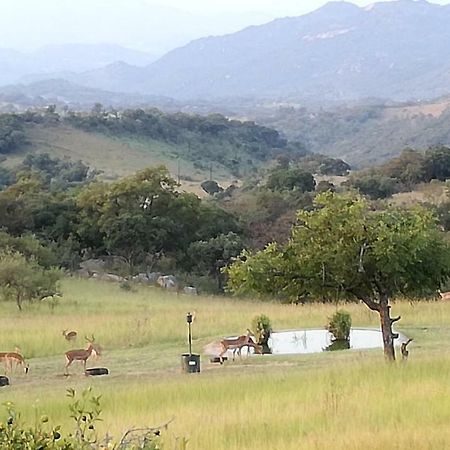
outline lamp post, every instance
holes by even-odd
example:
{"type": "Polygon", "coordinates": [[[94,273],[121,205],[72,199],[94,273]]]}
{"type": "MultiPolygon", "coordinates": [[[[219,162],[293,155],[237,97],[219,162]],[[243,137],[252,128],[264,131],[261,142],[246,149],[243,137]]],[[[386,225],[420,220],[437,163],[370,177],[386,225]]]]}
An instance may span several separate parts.
{"type": "Polygon", "coordinates": [[[182,370],[187,373],[196,373],[200,372],[200,354],[192,354],[192,340],[191,325],[193,321],[193,316],[189,311],[186,316],[186,321],[188,325],[188,335],[189,349],[189,353],[182,354],[182,370]]]}
{"type": "Polygon", "coordinates": [[[189,355],[192,355],[192,339],[191,328],[192,320],[193,318],[191,313],[189,311],[186,316],[186,320],[188,324],[188,333],[189,351],[189,355]]]}

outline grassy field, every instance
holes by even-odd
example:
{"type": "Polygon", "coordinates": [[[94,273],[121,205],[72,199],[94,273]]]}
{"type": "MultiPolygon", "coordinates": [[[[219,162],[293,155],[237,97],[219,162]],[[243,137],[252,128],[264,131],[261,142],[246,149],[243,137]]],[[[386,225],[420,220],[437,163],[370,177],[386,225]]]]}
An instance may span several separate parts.
{"type": "MultiPolygon", "coordinates": [[[[398,301],[393,307],[393,315],[402,314],[398,329],[414,339],[408,364],[385,365],[381,350],[332,352],[314,355],[278,356],[256,356],[220,366],[211,364],[203,357],[201,374],[183,374],[180,369],[180,354],[187,350],[185,313],[195,311],[193,349],[201,353],[203,346],[224,336],[244,333],[255,315],[263,313],[270,317],[276,330],[323,326],[337,305],[292,306],[214,297],[192,297],[167,294],[156,288],[140,288],[135,292],[124,292],[116,285],[87,280],[67,279],[63,285],[64,298],[54,310],[44,304],[29,306],[20,314],[12,304],[0,303],[0,339],[2,351],[20,347],[29,360],[31,373],[12,375],[12,386],[0,390],[0,402],[13,401],[25,419],[33,421],[36,413],[48,414],[54,423],[70,426],[65,390],[70,387],[80,389],[92,384],[95,393],[102,395],[103,419],[99,427],[117,437],[130,426],[157,425],[173,418],[167,437],[183,436],[189,439],[188,449],[322,449],[330,446],[335,449],[404,449],[444,449],[450,446],[450,432],[447,425],[450,419],[450,352],[447,347],[450,336],[450,303],[440,302],[407,303],[398,301]],[[63,377],[64,353],[71,345],[64,340],[61,331],[66,328],[75,329],[80,333],[78,347],[84,346],[83,334],[95,334],[96,340],[104,349],[102,360],[90,364],[109,367],[111,373],[109,377],[85,378],[81,366],[73,364],[70,377],[63,377]]],[[[364,306],[355,304],[345,306],[351,312],[354,326],[378,326],[377,317],[364,306]]]]}

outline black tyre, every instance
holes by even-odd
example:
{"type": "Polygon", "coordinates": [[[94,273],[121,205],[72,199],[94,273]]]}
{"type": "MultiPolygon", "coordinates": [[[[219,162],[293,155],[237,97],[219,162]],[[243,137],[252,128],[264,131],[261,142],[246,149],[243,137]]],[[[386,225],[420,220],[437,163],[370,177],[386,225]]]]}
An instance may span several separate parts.
{"type": "Polygon", "coordinates": [[[107,375],[109,374],[109,370],[106,368],[89,368],[91,369],[86,369],[85,374],[89,376],[96,376],[103,375],[107,375]]]}
{"type": "Polygon", "coordinates": [[[8,386],[10,384],[9,381],[8,377],[4,376],[0,376],[0,387],[8,386]]]}

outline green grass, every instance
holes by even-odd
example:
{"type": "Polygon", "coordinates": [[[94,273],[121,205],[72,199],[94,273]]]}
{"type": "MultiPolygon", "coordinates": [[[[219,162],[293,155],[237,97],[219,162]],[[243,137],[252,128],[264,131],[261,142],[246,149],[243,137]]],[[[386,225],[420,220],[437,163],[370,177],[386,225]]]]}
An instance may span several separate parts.
{"type": "MultiPolygon", "coordinates": [[[[117,285],[88,280],[66,279],[63,285],[64,298],[54,311],[44,304],[29,306],[20,314],[12,304],[0,303],[0,340],[3,351],[18,345],[29,359],[30,371],[28,375],[14,374],[11,386],[0,391],[0,401],[13,400],[25,419],[33,420],[36,408],[67,428],[71,424],[67,412],[66,388],[92,385],[96,393],[102,394],[103,420],[101,430],[117,436],[129,426],[157,425],[174,417],[168,433],[189,438],[189,449],[321,449],[329,447],[337,449],[404,449],[445,449],[449,441],[450,399],[448,384],[450,369],[450,351],[447,346],[450,335],[450,303],[440,302],[407,303],[398,301],[393,306],[393,315],[400,314],[404,317],[397,328],[415,339],[410,348],[411,356],[407,364],[385,365],[381,350],[332,352],[314,355],[276,356],[257,356],[221,366],[208,364],[206,357],[202,358],[202,373],[188,375],[180,372],[180,354],[187,350],[185,312],[195,311],[193,349],[201,353],[203,345],[227,335],[244,333],[254,316],[263,313],[270,317],[276,330],[323,326],[338,305],[317,305],[297,306],[213,297],[192,297],[167,294],[156,288],[141,288],[136,292],[122,292],[117,285]],[[60,333],[65,328],[75,329],[81,334],[78,346],[84,346],[83,334],[94,334],[105,350],[101,360],[90,364],[107,366],[112,373],[108,377],[88,379],[82,375],[80,366],[71,367],[71,377],[63,378],[64,353],[70,346],[60,333]]],[[[351,314],[354,326],[378,326],[377,316],[362,305],[344,305],[351,314]]]]}

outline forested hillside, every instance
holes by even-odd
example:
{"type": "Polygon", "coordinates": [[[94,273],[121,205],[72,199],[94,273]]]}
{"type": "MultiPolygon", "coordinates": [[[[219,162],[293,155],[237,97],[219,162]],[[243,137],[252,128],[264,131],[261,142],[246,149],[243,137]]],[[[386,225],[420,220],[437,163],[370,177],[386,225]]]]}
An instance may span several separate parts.
{"type": "Polygon", "coordinates": [[[47,152],[52,155],[73,159],[80,159],[97,169],[104,171],[107,177],[127,174],[146,166],[158,164],[166,164],[175,175],[185,179],[201,181],[212,176],[221,179],[241,178],[256,172],[260,167],[281,154],[301,156],[307,153],[302,144],[288,141],[275,130],[249,122],[231,120],[221,115],[199,116],[179,113],[167,114],[155,109],[149,110],[103,111],[100,104],[90,113],[79,113],[67,112],[59,115],[52,106],[44,112],[26,112],[22,114],[0,114],[0,153],[12,163],[28,152],[38,153],[47,152]]]}
{"type": "Polygon", "coordinates": [[[355,166],[366,167],[385,161],[397,155],[405,148],[423,149],[432,146],[450,144],[450,102],[447,97],[428,103],[415,102],[403,104],[331,107],[327,109],[294,107],[295,106],[265,107],[258,107],[252,110],[245,108],[244,115],[254,118],[259,122],[282,131],[289,139],[302,141],[308,150],[344,159],[355,166]]]}

